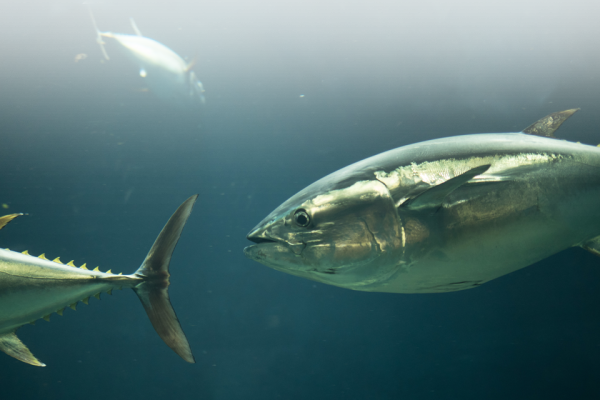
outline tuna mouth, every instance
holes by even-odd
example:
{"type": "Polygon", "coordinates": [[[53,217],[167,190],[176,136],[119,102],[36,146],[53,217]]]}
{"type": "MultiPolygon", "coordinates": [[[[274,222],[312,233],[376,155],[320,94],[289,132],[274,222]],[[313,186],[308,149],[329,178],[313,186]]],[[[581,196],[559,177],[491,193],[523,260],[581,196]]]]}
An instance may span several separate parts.
{"type": "Polygon", "coordinates": [[[257,244],[268,243],[277,243],[277,241],[269,237],[264,228],[260,228],[256,229],[255,227],[247,236],[247,239],[257,244]]]}
{"type": "Polygon", "coordinates": [[[290,243],[284,240],[275,240],[269,237],[264,230],[259,229],[251,232],[247,235],[247,239],[255,244],[249,246],[244,249],[244,252],[247,257],[254,259],[258,261],[265,258],[268,251],[280,253],[285,252],[290,252],[298,256],[300,256],[306,247],[306,243],[302,242],[296,243],[290,243]]]}
{"type": "Polygon", "coordinates": [[[257,244],[266,243],[276,243],[276,241],[274,240],[269,239],[261,237],[253,236],[250,233],[247,237],[247,239],[257,244]]]}
{"type": "Polygon", "coordinates": [[[248,246],[243,249],[244,254],[247,258],[263,263],[267,263],[270,257],[269,256],[272,245],[276,247],[279,243],[273,240],[253,237],[248,236],[248,239],[255,243],[248,246]]]}

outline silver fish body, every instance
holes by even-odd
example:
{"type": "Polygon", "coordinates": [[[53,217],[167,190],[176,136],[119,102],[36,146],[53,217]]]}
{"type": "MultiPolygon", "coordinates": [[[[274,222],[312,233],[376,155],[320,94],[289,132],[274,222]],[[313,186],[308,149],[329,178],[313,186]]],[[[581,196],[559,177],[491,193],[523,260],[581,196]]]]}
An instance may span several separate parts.
{"type": "MultiPolygon", "coordinates": [[[[35,366],[44,366],[16,336],[16,330],[25,324],[32,323],[41,318],[49,320],[51,314],[55,312],[61,315],[66,307],[74,309],[79,301],[86,303],[91,296],[100,297],[100,293],[111,293],[113,289],[132,288],[137,295],[145,309],[152,324],[165,343],[186,361],[193,363],[194,359],[188,342],[172,307],[168,296],[169,276],[169,266],[172,254],[198,195],[194,195],[185,201],[171,217],[157,238],[146,258],[136,272],[130,275],[117,275],[110,272],[102,272],[97,268],[89,271],[84,263],[79,269],[71,262],[64,264],[57,258],[51,262],[42,255],[35,257],[26,252],[20,253],[0,248],[0,350],[17,359],[35,366]]],[[[0,217],[0,229],[12,220],[21,214],[13,214],[0,217]]]]}
{"type": "Polygon", "coordinates": [[[35,257],[8,250],[0,249],[0,335],[14,331],[21,326],[41,318],[99,293],[106,293],[114,289],[125,287],[133,287],[142,280],[138,276],[118,275],[76,268],[56,262],[35,257]]]}
{"type": "Polygon", "coordinates": [[[195,73],[191,70],[196,61],[188,62],[168,47],[153,39],[143,36],[132,19],[130,19],[132,27],[136,34],[132,35],[108,32],[101,32],[98,28],[90,9],[90,14],[97,36],[96,41],[100,46],[104,56],[108,61],[109,57],[104,47],[105,43],[103,38],[108,38],[113,40],[117,43],[124,54],[134,63],[138,66],[140,75],[154,94],[161,99],[178,104],[193,104],[197,101],[205,104],[204,89],[203,84],[199,81],[195,73]]]}
{"type": "Polygon", "coordinates": [[[167,101],[173,101],[180,102],[186,100],[190,101],[199,100],[201,104],[205,102],[204,87],[191,69],[194,63],[188,63],[168,47],[152,39],[140,36],[107,32],[101,32],[100,36],[114,39],[120,46],[123,52],[138,66],[140,74],[152,92],[158,97],[167,101]]]}
{"type": "Polygon", "coordinates": [[[580,246],[600,254],[600,209],[600,148],[539,136],[550,136],[576,109],[544,117],[522,133],[481,134],[458,136],[422,142],[395,149],[353,164],[315,182],[282,204],[253,229],[247,238],[257,243],[244,249],[248,257],[275,269],[317,281],[355,290],[402,293],[446,292],[471,288],[534,263],[569,247],[580,246]]]}

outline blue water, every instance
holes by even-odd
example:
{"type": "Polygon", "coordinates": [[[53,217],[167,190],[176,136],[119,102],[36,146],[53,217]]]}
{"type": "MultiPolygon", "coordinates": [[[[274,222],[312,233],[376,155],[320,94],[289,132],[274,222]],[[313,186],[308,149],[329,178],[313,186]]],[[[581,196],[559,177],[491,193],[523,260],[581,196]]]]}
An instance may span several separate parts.
{"type": "Polygon", "coordinates": [[[171,261],[171,300],[194,352],[196,364],[186,364],[159,339],[133,291],[125,290],[78,307],[17,331],[20,338],[47,367],[38,369],[0,353],[0,399],[338,399],[533,399],[596,398],[599,394],[600,260],[580,249],[572,249],[472,290],[445,294],[411,295],[354,292],[279,273],[244,257],[245,235],[269,212],[305,186],[336,169],[391,148],[427,139],[467,133],[518,131],[551,112],[576,107],[583,109],[560,128],[560,138],[599,144],[600,92],[597,24],[589,22],[596,6],[582,0],[569,7],[535,7],[536,1],[525,1],[518,14],[508,1],[477,8],[470,2],[432,2],[419,7],[411,2],[261,1],[199,2],[185,1],[148,4],[112,1],[92,3],[100,29],[132,34],[127,17],[134,16],[141,31],[190,59],[198,57],[194,70],[206,88],[206,105],[194,109],[161,101],[146,90],[135,66],[107,44],[112,60],[103,62],[85,6],[73,1],[5,2],[0,6],[0,201],[10,207],[4,211],[27,213],[0,231],[1,246],[119,272],[131,273],[138,267],[169,216],[190,194],[201,194],[171,261]],[[75,63],[74,57],[83,52],[87,57],[75,63]]]}

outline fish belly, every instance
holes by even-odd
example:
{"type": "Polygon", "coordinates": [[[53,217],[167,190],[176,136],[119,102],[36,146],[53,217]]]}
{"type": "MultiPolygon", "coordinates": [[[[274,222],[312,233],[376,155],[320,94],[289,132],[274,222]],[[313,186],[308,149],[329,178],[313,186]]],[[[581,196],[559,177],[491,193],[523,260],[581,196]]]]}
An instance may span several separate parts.
{"type": "Polygon", "coordinates": [[[67,306],[89,297],[97,293],[111,289],[112,284],[98,280],[91,281],[88,279],[79,281],[71,279],[67,280],[47,279],[20,277],[0,272],[0,333],[10,332],[22,325],[36,320],[54,312],[61,310],[67,306]]]}

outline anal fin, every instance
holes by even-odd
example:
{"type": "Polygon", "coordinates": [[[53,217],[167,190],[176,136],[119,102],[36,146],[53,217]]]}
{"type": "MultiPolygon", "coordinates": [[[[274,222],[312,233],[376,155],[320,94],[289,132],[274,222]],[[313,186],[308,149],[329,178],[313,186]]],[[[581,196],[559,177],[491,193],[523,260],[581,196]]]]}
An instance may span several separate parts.
{"type": "Polygon", "coordinates": [[[46,366],[45,364],[40,362],[20,340],[14,332],[6,334],[0,335],[0,349],[10,356],[15,358],[23,362],[36,366],[42,367],[46,366]]]}

